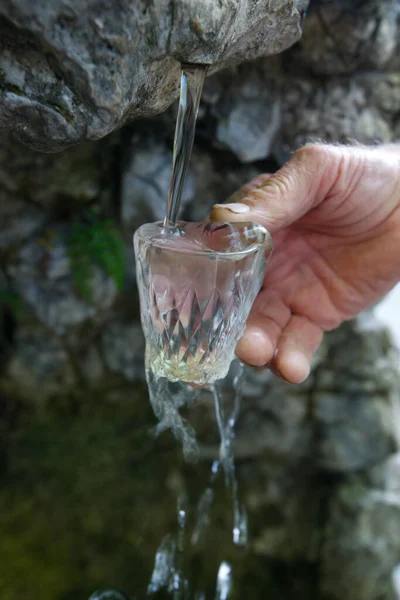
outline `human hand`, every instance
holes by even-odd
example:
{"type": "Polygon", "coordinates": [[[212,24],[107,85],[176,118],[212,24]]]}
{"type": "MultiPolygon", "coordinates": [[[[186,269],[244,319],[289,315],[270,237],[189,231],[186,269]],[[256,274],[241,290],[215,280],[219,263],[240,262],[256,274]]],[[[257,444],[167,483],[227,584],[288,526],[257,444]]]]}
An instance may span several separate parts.
{"type": "Polygon", "coordinates": [[[263,286],[252,308],[245,333],[237,347],[237,356],[246,363],[258,367],[266,365],[290,383],[300,383],[309,375],[312,357],[322,340],[323,332],[336,328],[342,321],[349,320],[381,298],[400,280],[400,146],[354,147],[310,144],[297,151],[286,165],[274,175],[262,175],[245,186],[234,195],[234,203],[214,206],[210,218],[215,221],[255,221],[266,227],[272,234],[275,252],[267,271],[263,286]]]}

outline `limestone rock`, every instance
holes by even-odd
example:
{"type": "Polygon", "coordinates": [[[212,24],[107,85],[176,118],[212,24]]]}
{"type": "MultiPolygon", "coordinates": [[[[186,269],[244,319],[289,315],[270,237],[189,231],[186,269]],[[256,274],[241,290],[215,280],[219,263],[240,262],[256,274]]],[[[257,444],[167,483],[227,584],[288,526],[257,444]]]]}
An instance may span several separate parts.
{"type": "Polygon", "coordinates": [[[217,112],[218,120],[216,139],[223,145],[227,146],[238,158],[243,164],[258,160],[265,159],[269,156],[273,141],[280,125],[280,112],[279,95],[274,81],[265,77],[261,70],[255,68],[250,65],[246,65],[237,71],[233,80],[224,93],[214,111],[217,112]]]}
{"type": "MultiPolygon", "coordinates": [[[[101,197],[104,192],[104,180],[109,174],[108,162],[112,153],[112,145],[106,141],[96,144],[90,142],[54,155],[39,153],[9,138],[2,139],[2,143],[0,147],[0,192],[3,196],[0,211],[8,211],[11,215],[12,208],[2,207],[7,203],[16,203],[21,205],[13,209],[13,214],[20,210],[20,214],[32,215],[40,213],[39,208],[46,210],[48,215],[52,213],[67,215],[75,214],[78,206],[88,204],[101,197]],[[107,154],[107,160],[103,161],[102,154],[107,154]]],[[[1,227],[4,222],[0,217],[1,227]]]]}
{"type": "Polygon", "coordinates": [[[24,201],[17,197],[13,198],[7,194],[0,192],[0,249],[2,250],[10,247],[22,242],[42,228],[46,220],[46,215],[40,208],[24,201]]]}
{"type": "Polygon", "coordinates": [[[357,396],[342,401],[336,396],[318,394],[317,420],[321,418],[317,443],[318,449],[316,458],[318,466],[329,471],[350,472],[364,468],[387,456],[395,447],[393,433],[392,410],[390,403],[385,403],[381,397],[357,396]],[[335,422],[327,424],[322,421],[323,417],[331,418],[333,411],[335,415],[335,422]],[[333,408],[328,408],[334,403],[340,406],[333,408]],[[320,413],[324,413],[322,419],[320,413]]]}
{"type": "Polygon", "coordinates": [[[251,516],[250,523],[252,527],[250,533],[252,547],[257,554],[273,558],[281,563],[295,564],[296,560],[305,561],[310,565],[318,560],[322,532],[319,524],[323,518],[323,511],[328,490],[323,480],[305,463],[300,462],[280,464],[264,458],[254,462],[239,464],[239,474],[246,505],[251,516]]]}
{"type": "Polygon", "coordinates": [[[194,3],[181,0],[151,2],[140,0],[98,4],[89,1],[57,0],[43,2],[27,0],[5,0],[0,7],[0,130],[11,132],[26,144],[44,151],[56,151],[86,139],[98,139],[129,119],[151,115],[165,110],[177,95],[180,61],[220,65],[280,52],[295,42],[300,36],[300,14],[296,7],[303,8],[304,1],[278,0],[266,4],[264,0],[228,1],[200,0],[194,3]]]}
{"type": "MultiPolygon", "coordinates": [[[[200,221],[206,218],[214,204],[224,202],[240,187],[260,172],[252,165],[238,165],[233,169],[228,165],[218,162],[218,155],[216,160],[207,148],[196,147],[194,150],[191,162],[191,173],[193,174],[194,186],[194,194],[192,199],[186,206],[183,213],[185,219],[193,221],[200,221]]],[[[213,132],[209,141],[212,144],[215,139],[213,132]]]]}
{"type": "MultiPolygon", "coordinates": [[[[271,378],[269,385],[265,381],[261,391],[252,399],[248,394],[248,386],[245,386],[241,416],[238,423],[235,451],[239,457],[247,457],[262,454],[281,461],[291,461],[295,456],[297,461],[308,452],[311,436],[310,424],[307,420],[308,401],[307,394],[300,390],[291,390],[289,385],[271,378]]],[[[253,381],[256,375],[252,374],[253,381]]]]}
{"type": "MultiPolygon", "coordinates": [[[[295,388],[276,378],[268,370],[258,371],[246,369],[240,413],[235,429],[234,450],[236,457],[241,460],[263,457],[280,464],[298,462],[310,452],[313,431],[312,422],[308,417],[309,405],[309,391],[313,384],[309,381],[295,388]]],[[[220,443],[215,423],[215,414],[214,401],[211,393],[203,391],[196,405],[191,409],[189,419],[198,435],[202,459],[211,460],[217,458],[220,443]]],[[[233,361],[227,379],[219,383],[221,401],[225,415],[232,411],[234,380],[238,372],[238,361],[233,361]]]]}
{"type": "MultiPolygon", "coordinates": [[[[98,466],[98,438],[107,464],[115,464],[113,440],[123,440],[126,430],[138,435],[138,416],[144,427],[139,437],[137,464],[142,464],[146,481],[154,482],[146,492],[149,499],[161,480],[147,477],[162,455],[169,436],[161,436],[155,453],[148,429],[153,422],[144,387],[144,342],[139,319],[135,284],[118,297],[113,282],[99,269],[94,269],[92,305],[77,292],[66,249],[71,224],[92,207],[101,218],[112,215],[122,221],[132,261],[131,234],[140,222],[163,218],[171,165],[174,109],[146,122],[135,122],[101,141],[84,143],[58,154],[43,154],[2,137],[0,152],[0,250],[7,278],[0,273],[0,288],[17,289],[30,309],[21,317],[0,306],[0,394],[11,406],[18,397],[28,401],[54,398],[63,413],[54,430],[49,420],[49,448],[65,434],[64,410],[71,417],[75,409],[63,396],[82,394],[84,421],[74,414],[70,426],[79,432],[58,450],[69,459],[75,448],[78,468],[82,463],[82,439],[98,466]],[[128,406],[128,419],[119,409],[128,406]]],[[[388,334],[366,315],[325,336],[310,378],[301,386],[289,386],[265,370],[249,371],[235,441],[240,499],[248,508],[252,552],[247,555],[261,566],[254,579],[275,598],[322,598],[332,600],[394,600],[399,578],[400,466],[391,400],[400,388],[388,334]],[[296,572],[311,582],[309,594],[299,591],[296,572]],[[275,589],[271,586],[266,572],[274,572],[275,589]]],[[[83,140],[99,138],[128,120],[164,110],[178,93],[179,59],[210,60],[214,70],[247,57],[278,51],[299,37],[299,13],[306,8],[307,1],[223,0],[173,1],[124,0],[102,6],[75,0],[3,0],[0,5],[0,129],[10,131],[35,149],[58,150],[83,140]]],[[[372,143],[400,139],[400,85],[398,49],[395,51],[395,0],[313,0],[302,41],[283,56],[233,67],[209,77],[204,89],[189,177],[182,204],[182,219],[203,220],[214,202],[222,202],[239,187],[262,171],[273,171],[299,145],[311,139],[372,143]],[[322,13],[348,62],[343,63],[315,11],[322,13]]],[[[201,488],[197,468],[208,478],[209,461],[217,456],[219,445],[212,395],[204,391],[201,402],[194,404],[195,391],[185,415],[195,427],[205,460],[197,465],[192,481],[201,488]]],[[[156,546],[154,536],[167,513],[163,502],[161,520],[149,523],[142,538],[153,540],[151,552],[144,555],[137,544],[140,565],[149,566],[156,546]]],[[[101,506],[89,520],[89,529],[100,531],[105,512],[101,506]]],[[[28,477],[34,477],[29,452],[36,446],[40,428],[25,451],[28,477]]],[[[129,442],[127,467],[115,488],[131,474],[133,438],[129,442]]],[[[214,507],[223,512],[229,531],[232,516],[226,499],[214,507]]],[[[68,577],[57,596],[77,595],[68,577]]],[[[136,547],[137,520],[133,519],[128,548],[136,547]]],[[[95,480],[95,497],[103,499],[104,484],[95,480]]],[[[110,489],[110,515],[115,515],[115,489],[110,489]]],[[[227,403],[232,401],[232,378],[226,382],[227,403]]],[[[78,477],[73,464],[72,479],[92,483],[92,477],[78,477]]],[[[10,430],[10,439],[21,451],[21,439],[10,430]]],[[[237,594],[253,599],[254,594],[238,587],[237,594]]],[[[238,561],[249,580],[248,562],[238,561]]],[[[125,577],[125,565],[116,564],[117,572],[125,577]]],[[[74,586],[81,582],[79,562],[74,586]]],[[[42,585],[45,598],[54,593],[42,585]]],[[[55,503],[49,487],[48,502],[55,503]]]]}
{"type": "Polygon", "coordinates": [[[339,487],[330,502],[328,523],[325,528],[325,538],[322,548],[322,563],[321,570],[322,592],[332,599],[350,600],[356,597],[360,600],[377,600],[375,598],[396,599],[392,575],[400,556],[400,501],[399,486],[400,476],[399,461],[398,456],[391,458],[374,469],[382,472],[382,486],[371,487],[360,478],[355,477],[339,487]]]}
{"type": "MultiPolygon", "coordinates": [[[[169,132],[173,132],[174,122],[170,115],[165,115],[165,123],[161,124],[159,120],[150,121],[144,132],[134,133],[127,145],[126,156],[124,163],[121,184],[121,220],[130,240],[133,232],[139,224],[163,219],[168,195],[172,163],[172,140],[167,140],[163,128],[169,125],[169,132]]],[[[243,184],[260,172],[252,165],[239,165],[233,170],[230,165],[219,164],[210,151],[199,144],[195,143],[182,196],[180,215],[185,220],[200,221],[208,216],[213,204],[224,201],[243,184]]],[[[207,139],[212,145],[216,140],[214,130],[207,139]]],[[[201,138],[201,119],[199,137],[201,138]]],[[[209,112],[204,119],[208,120],[209,112]]]]}
{"type": "Polygon", "coordinates": [[[361,395],[374,394],[389,398],[391,391],[397,387],[398,379],[392,341],[388,331],[385,326],[378,322],[374,315],[369,311],[362,314],[351,322],[342,324],[338,329],[328,334],[327,339],[329,346],[329,359],[321,366],[317,378],[317,384],[320,391],[328,391],[340,389],[349,394],[357,394],[361,395]]]}
{"type": "Polygon", "coordinates": [[[14,393],[18,396],[23,396],[30,402],[38,402],[59,395],[61,389],[66,396],[77,384],[77,379],[70,362],[65,348],[55,335],[42,326],[33,324],[18,328],[13,341],[12,353],[0,381],[0,388],[6,393],[14,393]]]}
{"type": "Polygon", "coordinates": [[[275,154],[280,163],[288,159],[292,151],[310,141],[347,142],[354,140],[365,144],[388,143],[396,140],[396,126],[398,122],[396,103],[399,92],[399,74],[376,74],[357,74],[350,78],[332,78],[322,86],[315,80],[308,78],[294,78],[283,85],[282,98],[282,127],[280,131],[280,139],[275,148],[275,154]]]}
{"type": "Polygon", "coordinates": [[[337,472],[350,472],[368,468],[388,456],[396,447],[396,430],[393,420],[392,394],[399,382],[390,340],[386,330],[376,322],[370,313],[363,315],[351,324],[346,324],[328,336],[329,360],[322,363],[316,372],[316,385],[313,391],[313,414],[316,426],[314,452],[316,463],[323,470],[337,472]]]}
{"type": "Polygon", "coordinates": [[[394,55],[399,34],[398,18],[400,14],[400,8],[397,0],[369,0],[365,2],[314,2],[304,23],[302,39],[294,54],[298,63],[307,66],[315,73],[319,75],[335,75],[352,72],[361,68],[365,70],[376,70],[383,69],[394,55]]]}
{"type": "MultiPolygon", "coordinates": [[[[127,159],[127,164],[124,170],[121,187],[121,217],[125,227],[129,227],[131,231],[143,223],[163,220],[165,216],[165,209],[168,196],[173,158],[172,151],[161,140],[133,138],[130,155],[127,159]]],[[[185,207],[194,195],[194,185],[193,178],[190,169],[184,185],[181,203],[181,210],[185,207]]]]}
{"type": "Polygon", "coordinates": [[[81,345],[77,339],[75,345],[78,357],[80,373],[88,387],[95,388],[100,386],[104,375],[104,366],[102,358],[99,351],[95,345],[89,346],[83,353],[79,351],[81,345]]]}
{"type": "Polygon", "coordinates": [[[79,294],[75,286],[67,249],[67,241],[68,231],[63,227],[56,226],[43,231],[42,235],[24,245],[20,250],[17,264],[10,266],[9,272],[21,297],[31,306],[38,319],[58,334],[64,334],[68,329],[84,324],[87,320],[99,318],[101,312],[110,308],[117,295],[116,287],[112,279],[105,274],[99,267],[94,266],[90,284],[92,293],[92,303],[87,302],[79,294]]]}
{"type": "Polygon", "coordinates": [[[110,370],[114,372],[122,375],[130,382],[137,380],[144,380],[144,340],[142,331],[139,323],[131,323],[118,320],[110,323],[106,325],[103,332],[102,341],[103,354],[107,365],[110,370]]]}

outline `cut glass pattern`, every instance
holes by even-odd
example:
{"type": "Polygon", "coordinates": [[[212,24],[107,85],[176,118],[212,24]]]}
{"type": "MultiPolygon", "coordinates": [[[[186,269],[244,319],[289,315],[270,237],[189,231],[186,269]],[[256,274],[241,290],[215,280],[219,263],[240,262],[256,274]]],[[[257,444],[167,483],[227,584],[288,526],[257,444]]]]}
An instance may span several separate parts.
{"type": "Polygon", "coordinates": [[[146,364],[153,372],[156,377],[165,377],[171,381],[179,380],[203,385],[225,377],[233,358],[236,344],[243,332],[251,306],[262,284],[266,261],[273,250],[268,232],[259,225],[251,223],[228,224],[200,223],[180,223],[173,229],[165,229],[160,222],[141,226],[134,236],[142,324],[146,340],[146,364]]]}

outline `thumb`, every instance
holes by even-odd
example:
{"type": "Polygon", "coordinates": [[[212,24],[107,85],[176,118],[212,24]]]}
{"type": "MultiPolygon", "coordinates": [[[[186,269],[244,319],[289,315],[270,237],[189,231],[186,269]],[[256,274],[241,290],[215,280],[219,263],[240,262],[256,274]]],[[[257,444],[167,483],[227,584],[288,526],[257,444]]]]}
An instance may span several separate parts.
{"type": "Polygon", "coordinates": [[[260,177],[237,192],[234,203],[214,205],[210,217],[212,221],[253,221],[265,226],[271,233],[276,232],[289,225],[320,204],[329,193],[337,180],[344,149],[339,147],[319,144],[309,144],[296,151],[292,157],[277,173],[260,177]],[[242,191],[243,197],[237,197],[242,191]]]}

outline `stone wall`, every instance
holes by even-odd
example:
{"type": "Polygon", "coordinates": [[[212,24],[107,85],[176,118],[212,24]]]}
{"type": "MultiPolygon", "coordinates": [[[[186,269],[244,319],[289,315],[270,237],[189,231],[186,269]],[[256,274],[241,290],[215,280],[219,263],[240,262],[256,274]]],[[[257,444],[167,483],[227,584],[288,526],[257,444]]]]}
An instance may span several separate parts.
{"type": "Polygon", "coordinates": [[[281,52],[301,37],[300,18],[307,0],[275,0],[267,3],[262,0],[222,0],[216,4],[213,0],[198,0],[194,3],[183,0],[121,0],[117,3],[97,2],[90,0],[56,0],[40,3],[29,0],[6,0],[0,4],[0,130],[8,131],[34,148],[45,151],[56,151],[88,139],[99,139],[129,119],[152,115],[164,111],[176,96],[180,62],[203,63],[218,69],[225,64],[281,52]]]}
{"type": "MultiPolygon", "coordinates": [[[[19,406],[34,412],[62,402],[72,407],[93,397],[98,403],[129,397],[138,408],[147,401],[138,382],[143,382],[143,341],[138,316],[131,237],[138,224],[163,217],[171,167],[175,106],[156,117],[127,124],[98,142],[86,142],[57,154],[42,154],[15,141],[14,132],[32,146],[55,150],[86,138],[99,138],[128,116],[142,114],[131,106],[126,112],[116,99],[132,66],[119,64],[113,91],[102,87],[107,61],[90,82],[82,81],[82,97],[99,99],[96,107],[86,101],[74,113],[74,131],[50,119],[23,136],[19,128],[31,115],[23,95],[1,86],[7,129],[0,150],[0,406],[19,406]],[[100,128],[94,127],[103,100],[114,104],[100,128]],[[58,137],[55,141],[41,127],[54,127],[58,137]],[[73,257],[82,256],[80,272],[73,257]],[[80,128],[78,115],[87,123],[80,128]]],[[[311,580],[309,597],[315,600],[396,600],[391,576],[400,561],[400,466],[393,402],[399,397],[400,383],[388,334],[367,314],[327,336],[308,382],[294,388],[276,380],[267,372],[249,373],[236,447],[239,472],[250,515],[252,547],[273,580],[274,568],[291,574],[300,564],[303,578],[311,580]]],[[[208,77],[204,90],[194,151],[181,205],[184,219],[202,220],[215,202],[221,202],[254,175],[280,167],[294,149],[311,139],[371,144],[400,141],[400,79],[399,2],[388,0],[318,2],[311,2],[302,40],[282,54],[227,69],[208,77]]],[[[169,84],[153,72],[155,104],[146,109],[149,114],[167,107],[177,87],[176,63],[169,84]]],[[[10,83],[34,95],[16,79],[26,58],[15,54],[18,44],[13,40],[10,52],[0,57],[14,78],[10,83]]],[[[214,420],[211,411],[203,407],[192,415],[200,436],[214,420]]],[[[294,580],[287,576],[279,597],[296,598],[294,580]]],[[[207,439],[202,452],[205,462],[215,454],[216,441],[207,439]]],[[[31,40],[30,52],[38,51],[39,26],[24,38],[31,40]]],[[[21,12],[11,18],[15,27],[26,26],[29,14],[21,12]]],[[[77,82],[77,62],[68,73],[77,82]]],[[[71,35],[66,14],[63,35],[71,35]]],[[[117,35],[109,43],[115,45],[124,39],[117,35]]],[[[169,74],[165,61],[161,69],[169,74]]]]}

